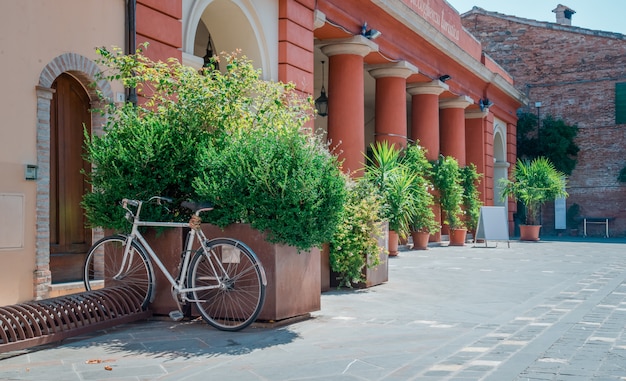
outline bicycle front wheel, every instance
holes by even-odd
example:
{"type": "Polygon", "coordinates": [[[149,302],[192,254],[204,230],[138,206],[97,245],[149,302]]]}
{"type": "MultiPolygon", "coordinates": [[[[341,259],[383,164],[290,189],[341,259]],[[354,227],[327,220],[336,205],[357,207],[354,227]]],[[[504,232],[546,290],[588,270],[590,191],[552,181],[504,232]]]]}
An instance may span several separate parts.
{"type": "Polygon", "coordinates": [[[154,286],[154,274],[146,253],[142,246],[135,241],[131,241],[129,254],[124,262],[124,253],[128,238],[123,235],[116,235],[103,238],[92,246],[87,255],[84,267],[83,278],[85,287],[87,291],[113,287],[121,287],[132,292],[142,309],[145,309],[151,300],[154,286]]]}
{"type": "Polygon", "coordinates": [[[206,322],[217,329],[228,331],[237,331],[249,326],[257,317],[264,305],[266,281],[263,268],[253,251],[240,241],[223,238],[207,241],[208,252],[200,248],[196,253],[191,262],[188,274],[188,286],[193,289],[190,293],[190,299],[195,302],[198,310],[206,322]]]}

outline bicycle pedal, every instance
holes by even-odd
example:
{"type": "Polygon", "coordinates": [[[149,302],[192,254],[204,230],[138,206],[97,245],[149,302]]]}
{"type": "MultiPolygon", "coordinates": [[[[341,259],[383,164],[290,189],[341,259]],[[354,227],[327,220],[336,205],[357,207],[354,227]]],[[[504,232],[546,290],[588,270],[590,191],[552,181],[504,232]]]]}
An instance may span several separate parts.
{"type": "Polygon", "coordinates": [[[179,310],[174,310],[169,313],[169,317],[173,320],[175,321],[179,321],[183,319],[184,318],[184,314],[179,310]]]}

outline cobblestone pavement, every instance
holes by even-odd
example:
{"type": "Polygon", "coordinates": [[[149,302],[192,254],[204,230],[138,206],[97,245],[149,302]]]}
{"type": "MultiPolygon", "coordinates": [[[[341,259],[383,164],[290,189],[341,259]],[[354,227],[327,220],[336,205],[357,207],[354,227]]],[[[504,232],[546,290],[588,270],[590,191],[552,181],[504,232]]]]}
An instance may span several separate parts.
{"type": "Polygon", "coordinates": [[[162,319],[134,323],[68,340],[59,345],[0,355],[0,380],[265,380],[487,380],[499,381],[546,380],[626,380],[626,240],[596,240],[596,242],[571,241],[511,242],[510,247],[505,243],[459,247],[434,247],[426,251],[406,251],[389,260],[389,280],[386,284],[363,290],[333,290],[322,295],[322,308],[309,319],[280,327],[255,326],[238,333],[219,332],[198,321],[176,323],[162,319]]]}

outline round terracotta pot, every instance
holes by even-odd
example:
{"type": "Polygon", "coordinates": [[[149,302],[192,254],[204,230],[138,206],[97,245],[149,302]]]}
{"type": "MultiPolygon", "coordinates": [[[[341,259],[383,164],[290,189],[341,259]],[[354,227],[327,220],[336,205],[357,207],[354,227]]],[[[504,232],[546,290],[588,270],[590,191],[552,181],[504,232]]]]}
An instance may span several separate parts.
{"type": "Polygon", "coordinates": [[[411,234],[413,242],[413,250],[427,250],[428,248],[428,244],[430,236],[430,232],[424,232],[418,231],[416,232],[412,232],[411,234]]]}
{"type": "Polygon", "coordinates": [[[541,226],[542,225],[520,225],[520,240],[527,241],[539,241],[539,234],[541,226]]]}
{"type": "Polygon", "coordinates": [[[389,230],[389,235],[388,248],[389,256],[397,256],[398,254],[399,237],[398,233],[392,230],[389,230]]]}
{"type": "Polygon", "coordinates": [[[449,246],[464,246],[466,241],[467,230],[465,229],[450,229],[449,236],[449,246]]]}

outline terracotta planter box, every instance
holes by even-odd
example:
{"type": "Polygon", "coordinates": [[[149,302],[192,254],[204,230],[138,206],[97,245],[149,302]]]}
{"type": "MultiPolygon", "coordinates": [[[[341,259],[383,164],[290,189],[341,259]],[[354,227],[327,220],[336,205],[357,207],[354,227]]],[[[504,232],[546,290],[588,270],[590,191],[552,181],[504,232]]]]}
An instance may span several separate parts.
{"type": "MultiPolygon", "coordinates": [[[[142,233],[150,245],[161,261],[172,275],[176,278],[184,240],[187,233],[181,228],[169,228],[157,233],[155,229],[150,228],[144,233],[142,233]]],[[[179,309],[178,308],[171,294],[171,286],[169,282],[155,263],[153,263],[153,268],[155,275],[156,288],[154,298],[149,307],[153,314],[158,315],[168,315],[171,311],[179,309]]]]}
{"type": "Polygon", "coordinates": [[[250,247],[255,253],[264,267],[267,279],[266,296],[263,308],[257,320],[262,321],[277,321],[308,314],[321,309],[321,295],[320,250],[315,248],[307,252],[298,253],[296,248],[288,246],[268,243],[265,239],[265,235],[246,224],[234,224],[222,229],[213,225],[203,224],[202,228],[209,239],[213,237],[227,237],[240,240],[250,247]]]}

